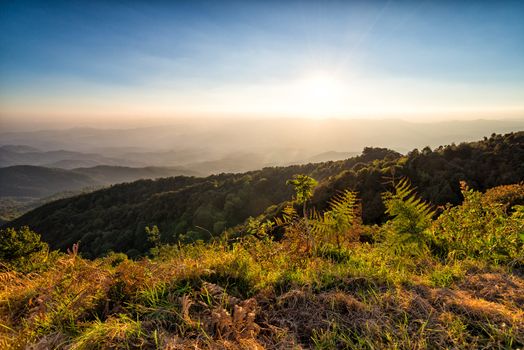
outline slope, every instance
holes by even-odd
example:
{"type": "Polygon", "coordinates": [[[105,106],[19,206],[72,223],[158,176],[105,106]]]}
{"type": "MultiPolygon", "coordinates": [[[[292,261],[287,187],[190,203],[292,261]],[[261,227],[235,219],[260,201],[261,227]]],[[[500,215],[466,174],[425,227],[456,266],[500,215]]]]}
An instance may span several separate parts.
{"type": "Polygon", "coordinates": [[[328,199],[339,190],[347,188],[358,191],[361,199],[363,220],[367,223],[381,222],[385,219],[383,206],[380,196],[390,182],[405,176],[409,177],[415,186],[419,186],[421,196],[436,205],[448,203],[458,203],[462,200],[458,181],[465,180],[473,187],[481,190],[498,185],[516,183],[524,180],[524,131],[505,135],[493,135],[480,141],[440,147],[433,151],[429,147],[422,150],[414,150],[405,156],[393,151],[377,148],[365,148],[362,155],[342,161],[284,167],[267,168],[242,174],[223,174],[202,178],[180,177],[153,180],[143,180],[132,183],[119,185],[91,193],[50,203],[30,212],[8,224],[16,227],[28,225],[35,229],[52,247],[63,249],[80,240],[86,256],[99,256],[111,250],[127,252],[131,257],[149,249],[144,227],[158,224],[164,242],[184,240],[206,239],[240,223],[250,216],[257,216],[265,211],[268,216],[278,211],[277,205],[292,198],[292,189],[286,185],[286,180],[299,173],[309,174],[321,182],[315,193],[312,205],[322,208],[328,199]]]}
{"type": "Polygon", "coordinates": [[[63,169],[24,165],[2,168],[0,168],[0,197],[5,197],[9,196],[16,197],[33,197],[38,198],[52,195],[58,192],[77,190],[87,187],[94,186],[99,186],[102,184],[88,175],[78,172],[74,172],[63,169]]]}

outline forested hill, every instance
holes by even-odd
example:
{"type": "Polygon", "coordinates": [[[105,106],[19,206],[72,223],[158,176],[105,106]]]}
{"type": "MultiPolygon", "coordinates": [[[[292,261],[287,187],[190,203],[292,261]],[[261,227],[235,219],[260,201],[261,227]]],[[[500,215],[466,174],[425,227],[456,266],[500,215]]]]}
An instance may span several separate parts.
{"type": "Polygon", "coordinates": [[[135,181],[139,179],[152,178],[180,175],[196,175],[195,171],[174,167],[146,167],[138,168],[118,166],[106,166],[102,165],[88,168],[65,169],[26,165],[19,165],[2,168],[0,168],[0,197],[27,197],[40,198],[53,195],[65,191],[79,191],[86,188],[100,187],[123,182],[135,181]]]}
{"type": "Polygon", "coordinates": [[[59,192],[79,190],[90,187],[99,187],[102,185],[87,174],[63,169],[42,167],[27,165],[19,165],[4,168],[0,168],[0,197],[30,197],[39,198],[52,195],[59,192]]]}
{"type": "Polygon", "coordinates": [[[381,194],[392,180],[407,176],[418,189],[418,193],[435,205],[460,202],[459,180],[465,180],[473,188],[483,190],[497,185],[524,182],[524,132],[503,135],[494,135],[481,141],[441,147],[434,149],[413,150],[405,156],[393,151],[381,148],[365,148],[362,155],[342,161],[284,167],[268,168],[241,174],[221,174],[204,178],[186,177],[177,177],[154,180],[143,180],[115,186],[94,192],[52,202],[36,209],[6,225],[17,227],[28,225],[36,231],[54,248],[64,249],[81,240],[81,252],[88,257],[99,256],[111,250],[125,252],[132,256],[145,252],[149,247],[145,230],[146,226],[158,225],[164,242],[185,241],[208,238],[241,223],[249,217],[276,210],[276,205],[292,198],[293,190],[285,181],[300,173],[311,175],[321,183],[315,192],[312,204],[318,208],[325,206],[328,199],[340,189],[357,190],[362,201],[363,220],[368,223],[384,221],[384,209],[381,199],[381,194]]]}

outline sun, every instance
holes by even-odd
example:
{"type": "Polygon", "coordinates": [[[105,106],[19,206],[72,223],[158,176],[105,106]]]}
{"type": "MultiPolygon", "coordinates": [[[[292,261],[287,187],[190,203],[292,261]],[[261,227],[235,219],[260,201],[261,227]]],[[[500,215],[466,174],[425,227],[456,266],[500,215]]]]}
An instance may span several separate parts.
{"type": "Polygon", "coordinates": [[[304,74],[259,84],[254,84],[244,89],[226,90],[224,94],[215,95],[213,111],[219,110],[224,113],[246,114],[256,112],[260,115],[275,115],[283,117],[291,117],[319,119],[347,117],[353,113],[358,102],[358,91],[353,91],[347,75],[343,76],[325,71],[310,71],[304,74]]]}
{"type": "Polygon", "coordinates": [[[347,105],[348,89],[347,83],[332,74],[321,72],[316,72],[305,75],[294,83],[292,88],[291,99],[297,111],[302,115],[315,118],[320,118],[332,116],[342,113],[347,105]]]}

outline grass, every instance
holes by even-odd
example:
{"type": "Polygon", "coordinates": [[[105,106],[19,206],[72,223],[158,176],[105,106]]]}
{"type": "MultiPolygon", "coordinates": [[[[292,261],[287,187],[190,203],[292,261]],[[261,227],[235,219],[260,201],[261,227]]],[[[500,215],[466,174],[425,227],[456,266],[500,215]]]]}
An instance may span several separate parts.
{"type": "Polygon", "coordinates": [[[290,257],[280,242],[264,241],[264,248],[275,253],[266,259],[248,242],[231,246],[220,243],[165,249],[165,255],[137,261],[122,259],[116,265],[111,257],[92,261],[69,255],[61,256],[49,270],[32,274],[2,273],[3,288],[0,293],[0,346],[7,349],[38,348],[98,349],[215,348],[242,349],[282,348],[353,349],[498,348],[519,348],[524,342],[524,311],[523,304],[524,279],[508,267],[492,265],[473,260],[462,263],[442,264],[439,260],[426,257],[406,259],[385,255],[367,244],[347,248],[343,259],[333,259],[331,254],[290,257]]]}
{"type": "MultiPolygon", "coordinates": [[[[319,240],[316,251],[303,250],[299,235],[279,241],[248,236],[233,244],[223,241],[177,246],[156,247],[154,257],[133,261],[121,253],[94,260],[82,259],[74,248],[69,254],[54,253],[42,267],[30,272],[20,272],[5,265],[0,272],[0,349],[363,349],[515,349],[524,347],[524,273],[521,256],[522,243],[513,239],[522,225],[511,211],[497,219],[487,215],[481,219],[499,221],[507,231],[508,240],[497,230],[497,246],[504,248],[495,252],[476,250],[464,255],[448,254],[463,247],[446,232],[461,230],[456,221],[466,221],[469,236],[478,241],[481,237],[471,230],[473,217],[470,212],[457,208],[440,218],[420,238],[428,241],[417,242],[418,251],[389,249],[392,236],[388,225],[365,229],[387,237],[374,243],[345,242],[339,249],[333,242],[319,240]],[[438,240],[432,241],[432,232],[440,233],[438,240]]],[[[487,245],[475,242],[481,250],[487,245]]],[[[492,221],[485,227],[496,227],[492,221]]]]}

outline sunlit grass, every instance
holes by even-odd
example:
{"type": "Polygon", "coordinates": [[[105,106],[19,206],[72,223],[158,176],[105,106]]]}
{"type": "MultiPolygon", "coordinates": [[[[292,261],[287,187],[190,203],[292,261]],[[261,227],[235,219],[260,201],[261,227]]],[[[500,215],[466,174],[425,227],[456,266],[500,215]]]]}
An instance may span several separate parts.
{"type": "MultiPolygon", "coordinates": [[[[146,349],[225,348],[231,349],[292,348],[341,349],[517,348],[524,344],[524,281],[521,268],[515,262],[519,255],[514,255],[512,236],[501,242],[511,260],[497,253],[496,261],[486,252],[479,254],[473,252],[463,257],[442,255],[439,249],[432,251],[432,240],[424,252],[393,249],[383,231],[392,229],[386,225],[367,229],[374,232],[378,240],[372,244],[345,240],[341,245],[318,238],[315,250],[307,250],[301,235],[292,235],[280,241],[265,237],[246,236],[232,242],[225,240],[155,248],[149,258],[133,261],[121,254],[114,254],[92,261],[81,258],[74,249],[68,254],[58,254],[43,267],[29,273],[8,269],[0,272],[0,347],[5,349],[42,348],[94,349],[101,348],[146,349]]],[[[497,218],[486,216],[483,220],[494,220],[512,229],[514,213],[497,218]]],[[[471,213],[453,210],[456,220],[472,220],[471,213]]],[[[444,218],[436,222],[438,232],[447,232],[444,218]]],[[[445,242],[452,236],[441,236],[439,243],[445,242]]],[[[453,242],[452,247],[460,247],[459,242],[453,242]]]]}

